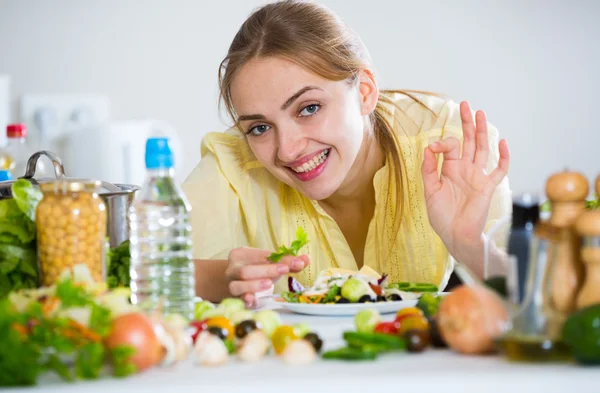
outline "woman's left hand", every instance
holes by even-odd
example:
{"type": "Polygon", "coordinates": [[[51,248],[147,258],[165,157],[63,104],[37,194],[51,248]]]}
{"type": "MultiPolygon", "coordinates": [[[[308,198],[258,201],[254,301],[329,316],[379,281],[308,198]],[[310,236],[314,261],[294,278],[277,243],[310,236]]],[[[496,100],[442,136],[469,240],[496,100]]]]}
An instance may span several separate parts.
{"type": "Polygon", "coordinates": [[[509,166],[509,151],[507,143],[504,139],[499,142],[499,161],[497,166],[490,174],[486,173],[489,154],[488,132],[486,117],[484,111],[477,111],[475,125],[469,103],[461,102],[460,109],[463,131],[462,155],[460,142],[457,138],[451,137],[432,144],[425,150],[422,170],[429,221],[450,252],[457,260],[474,258],[473,251],[482,249],[483,232],[494,191],[507,174],[509,166]],[[438,153],[443,154],[442,174],[438,176],[436,157],[438,153]]]}

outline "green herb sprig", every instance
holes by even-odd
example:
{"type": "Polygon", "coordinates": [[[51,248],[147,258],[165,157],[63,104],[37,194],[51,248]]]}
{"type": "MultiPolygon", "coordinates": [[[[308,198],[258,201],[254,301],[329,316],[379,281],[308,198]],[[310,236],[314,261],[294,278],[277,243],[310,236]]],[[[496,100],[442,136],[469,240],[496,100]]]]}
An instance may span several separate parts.
{"type": "Polygon", "coordinates": [[[300,250],[308,243],[308,239],[307,235],[305,231],[302,227],[298,227],[296,234],[296,239],[291,243],[290,247],[280,246],[277,251],[271,254],[267,259],[273,262],[278,262],[285,256],[290,255],[297,256],[300,250]]]}

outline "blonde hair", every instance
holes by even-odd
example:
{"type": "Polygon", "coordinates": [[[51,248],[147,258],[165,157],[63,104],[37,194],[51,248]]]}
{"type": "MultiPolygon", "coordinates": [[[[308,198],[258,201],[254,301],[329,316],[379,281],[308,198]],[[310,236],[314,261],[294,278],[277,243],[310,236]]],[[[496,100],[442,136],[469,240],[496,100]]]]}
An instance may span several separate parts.
{"type": "MultiPolygon", "coordinates": [[[[325,7],[311,2],[292,0],[270,3],[255,11],[243,24],[234,38],[226,56],[219,66],[219,77],[220,97],[233,121],[237,123],[236,116],[231,97],[231,84],[240,68],[251,59],[261,57],[278,57],[292,61],[326,79],[337,81],[347,80],[352,83],[356,80],[359,72],[372,67],[370,55],[362,41],[352,30],[347,27],[337,15],[325,7]]],[[[386,156],[393,160],[395,173],[390,173],[390,186],[395,186],[401,199],[396,201],[393,225],[395,235],[399,231],[404,201],[402,193],[402,180],[403,156],[400,150],[400,139],[390,120],[394,110],[401,110],[392,98],[393,93],[405,95],[427,108],[414,94],[418,93],[431,94],[412,90],[382,90],[375,109],[370,118],[376,140],[381,146],[386,156]]],[[[385,206],[386,211],[391,207],[385,206]]]]}

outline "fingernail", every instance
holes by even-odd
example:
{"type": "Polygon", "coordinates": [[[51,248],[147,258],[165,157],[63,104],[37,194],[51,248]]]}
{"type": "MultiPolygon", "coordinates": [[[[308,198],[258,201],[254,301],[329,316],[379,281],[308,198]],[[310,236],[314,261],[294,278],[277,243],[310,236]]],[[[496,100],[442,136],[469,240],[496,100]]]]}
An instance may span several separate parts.
{"type": "Polygon", "coordinates": [[[292,265],[292,268],[297,269],[302,269],[304,266],[304,262],[301,260],[297,259],[293,261],[291,265],[292,265]]]}
{"type": "Polygon", "coordinates": [[[284,264],[281,264],[277,266],[277,269],[278,273],[283,274],[290,272],[288,266],[284,264]]]}
{"type": "Polygon", "coordinates": [[[269,279],[261,281],[261,288],[266,289],[270,288],[270,287],[272,284],[271,280],[267,280],[269,279]]]}

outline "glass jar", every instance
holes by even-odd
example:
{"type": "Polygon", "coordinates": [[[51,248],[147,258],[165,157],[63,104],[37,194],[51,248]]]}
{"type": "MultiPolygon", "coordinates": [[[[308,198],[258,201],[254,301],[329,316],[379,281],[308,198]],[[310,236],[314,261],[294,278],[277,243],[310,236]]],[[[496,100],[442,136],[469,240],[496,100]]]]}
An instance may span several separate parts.
{"type": "Polygon", "coordinates": [[[63,179],[53,182],[39,185],[44,196],[37,207],[36,214],[38,256],[40,267],[42,286],[53,285],[64,271],[80,264],[87,265],[94,281],[101,282],[105,277],[105,245],[107,218],[106,207],[97,192],[102,182],[86,180],[70,180],[63,179]]]}

